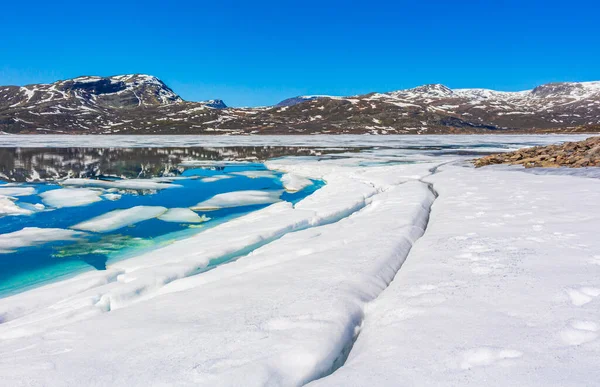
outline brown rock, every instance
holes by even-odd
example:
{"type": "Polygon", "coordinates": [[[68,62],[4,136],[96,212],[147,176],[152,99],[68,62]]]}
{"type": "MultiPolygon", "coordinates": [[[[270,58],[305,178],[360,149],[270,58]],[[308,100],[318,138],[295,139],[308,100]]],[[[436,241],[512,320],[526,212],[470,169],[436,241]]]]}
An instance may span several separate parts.
{"type": "Polygon", "coordinates": [[[475,166],[478,167],[495,164],[519,164],[523,165],[527,168],[536,167],[559,167],[563,166],[576,168],[583,167],[600,167],[600,137],[592,137],[583,141],[577,142],[570,142],[558,145],[553,145],[542,147],[525,148],[512,152],[486,156],[473,161],[475,166]]]}

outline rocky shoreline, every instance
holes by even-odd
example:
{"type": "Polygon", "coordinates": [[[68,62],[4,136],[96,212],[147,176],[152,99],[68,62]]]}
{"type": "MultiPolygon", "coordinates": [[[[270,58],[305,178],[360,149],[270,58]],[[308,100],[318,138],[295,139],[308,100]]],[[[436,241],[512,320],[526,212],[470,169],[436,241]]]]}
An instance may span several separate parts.
{"type": "Polygon", "coordinates": [[[577,142],[567,142],[563,144],[525,148],[511,152],[486,156],[473,161],[475,167],[480,167],[497,164],[522,165],[527,168],[538,167],[568,167],[572,168],[589,167],[596,167],[600,166],[600,137],[592,137],[585,140],[577,142]]]}

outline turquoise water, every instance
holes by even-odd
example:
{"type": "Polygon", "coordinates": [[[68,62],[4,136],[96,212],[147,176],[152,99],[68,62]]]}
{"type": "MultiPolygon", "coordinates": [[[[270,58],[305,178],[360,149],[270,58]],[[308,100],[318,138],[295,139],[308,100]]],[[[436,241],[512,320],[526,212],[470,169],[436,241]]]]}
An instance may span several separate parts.
{"type": "MultiPolygon", "coordinates": [[[[151,219],[110,232],[102,233],[88,233],[81,240],[52,242],[38,246],[22,247],[11,253],[0,253],[0,298],[89,270],[104,270],[107,264],[153,249],[197,233],[238,216],[267,206],[265,204],[220,209],[215,211],[197,212],[200,216],[205,215],[211,218],[208,222],[196,224],[166,222],[158,219],[151,219]]],[[[153,191],[121,191],[122,197],[115,201],[105,200],[83,206],[43,210],[26,216],[10,216],[0,217],[0,234],[11,233],[27,227],[54,228],[67,229],[76,224],[117,209],[125,209],[137,206],[190,207],[217,194],[242,190],[283,190],[280,174],[275,172],[273,177],[252,178],[231,174],[237,172],[259,170],[266,170],[263,164],[256,163],[230,164],[217,168],[186,168],[173,183],[182,187],[153,191]],[[230,178],[205,183],[199,178],[223,174],[231,176],[230,178]]],[[[56,182],[22,183],[36,189],[36,195],[19,196],[17,203],[22,207],[42,203],[38,193],[61,188],[56,182]]],[[[283,192],[281,200],[295,203],[313,192],[324,184],[315,180],[312,185],[297,193],[283,192]]]]}

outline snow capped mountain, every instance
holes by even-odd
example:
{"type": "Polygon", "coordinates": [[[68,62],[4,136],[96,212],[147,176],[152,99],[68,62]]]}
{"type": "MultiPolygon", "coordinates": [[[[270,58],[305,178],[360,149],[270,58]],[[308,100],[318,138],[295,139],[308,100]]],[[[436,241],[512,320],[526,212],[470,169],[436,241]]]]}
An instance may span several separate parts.
{"type": "Polygon", "coordinates": [[[0,106],[7,108],[16,108],[26,105],[31,106],[49,104],[58,101],[69,103],[78,101],[87,106],[97,105],[98,106],[120,108],[163,105],[177,103],[182,103],[182,99],[156,77],[147,75],[135,74],[109,77],[86,76],[60,81],[50,84],[39,84],[20,87],[7,87],[0,90],[0,106]]]}
{"type": "Polygon", "coordinates": [[[303,102],[310,101],[323,97],[324,96],[296,96],[298,97],[294,97],[286,99],[282,101],[275,105],[275,107],[279,107],[292,106],[303,102]]]}
{"type": "Polygon", "coordinates": [[[130,133],[281,134],[324,133],[423,134],[446,133],[596,131],[600,130],[600,82],[566,82],[541,85],[531,90],[507,92],[484,89],[451,89],[438,83],[384,93],[372,93],[348,97],[338,97],[322,95],[299,96],[287,99],[272,107],[252,108],[229,108],[223,101],[218,99],[201,102],[186,102],[159,79],[149,75],[134,74],[108,77],[85,76],[48,84],[0,87],[0,132],[11,133],[130,133]]]}
{"type": "Polygon", "coordinates": [[[394,97],[403,98],[412,98],[416,97],[425,98],[445,98],[450,96],[453,94],[452,90],[445,86],[440,84],[429,84],[410,89],[396,91],[388,93],[386,93],[394,97]]]}
{"type": "Polygon", "coordinates": [[[214,99],[214,100],[203,101],[204,104],[209,107],[217,109],[226,109],[227,107],[223,100],[218,99],[214,99]]]}

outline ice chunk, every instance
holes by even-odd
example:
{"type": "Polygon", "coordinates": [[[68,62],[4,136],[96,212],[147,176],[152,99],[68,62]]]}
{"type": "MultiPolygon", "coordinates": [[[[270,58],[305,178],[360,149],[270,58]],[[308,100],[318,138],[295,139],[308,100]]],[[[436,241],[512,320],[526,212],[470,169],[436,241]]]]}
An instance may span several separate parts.
{"type": "Polygon", "coordinates": [[[206,183],[213,182],[225,179],[231,178],[233,176],[227,175],[213,175],[215,176],[206,177],[201,179],[201,181],[206,183]]]}
{"type": "Polygon", "coordinates": [[[167,211],[167,208],[159,206],[138,206],[121,210],[115,210],[91,219],[80,223],[71,227],[74,229],[98,232],[109,232],[150,219],[158,217],[167,211]]]}
{"type": "Polygon", "coordinates": [[[250,170],[248,171],[232,172],[232,174],[240,176],[243,176],[251,178],[271,178],[275,177],[275,173],[273,171],[267,170],[250,170]]]}
{"type": "Polygon", "coordinates": [[[96,202],[101,201],[100,195],[102,194],[102,191],[83,188],[63,188],[44,192],[39,195],[46,205],[58,208],[67,207],[74,207],[87,205],[96,202]]]}
{"type": "Polygon", "coordinates": [[[11,215],[30,215],[33,211],[20,207],[16,204],[14,200],[8,197],[0,195],[0,216],[11,215]]]}
{"type": "Polygon", "coordinates": [[[39,245],[54,241],[65,241],[74,240],[85,234],[78,231],[56,228],[47,228],[27,227],[15,232],[4,234],[0,234],[0,254],[4,254],[13,252],[18,248],[39,245]]]}
{"type": "Polygon", "coordinates": [[[199,203],[191,208],[193,210],[214,210],[222,208],[227,208],[250,205],[267,204],[278,202],[282,191],[271,191],[249,190],[245,191],[235,191],[216,195],[205,201],[199,203]]]}
{"type": "Polygon", "coordinates": [[[282,176],[281,180],[283,184],[286,191],[291,192],[295,192],[300,191],[306,187],[313,184],[311,180],[305,177],[300,176],[288,173],[287,173],[282,176]]]}
{"type": "Polygon", "coordinates": [[[115,201],[120,199],[122,195],[114,193],[109,193],[102,195],[102,197],[108,200],[115,201]]]}
{"type": "Polygon", "coordinates": [[[169,222],[192,223],[198,223],[205,222],[211,219],[204,215],[200,216],[193,211],[187,208],[170,208],[167,212],[157,217],[161,220],[169,222]]]}
{"type": "Polygon", "coordinates": [[[0,195],[7,196],[25,196],[32,195],[36,193],[35,189],[32,187],[27,187],[15,186],[11,185],[9,186],[4,185],[6,186],[0,186],[0,195]]]}
{"type": "Polygon", "coordinates": [[[93,187],[125,189],[140,190],[159,190],[169,188],[181,187],[176,184],[163,183],[145,179],[110,180],[82,179],[84,178],[69,178],[60,183],[65,186],[93,187]]]}
{"type": "Polygon", "coordinates": [[[178,165],[189,167],[201,167],[199,168],[208,167],[224,167],[228,165],[234,165],[247,164],[249,161],[239,161],[229,160],[225,161],[225,160],[220,161],[216,160],[184,160],[178,165]]]}

